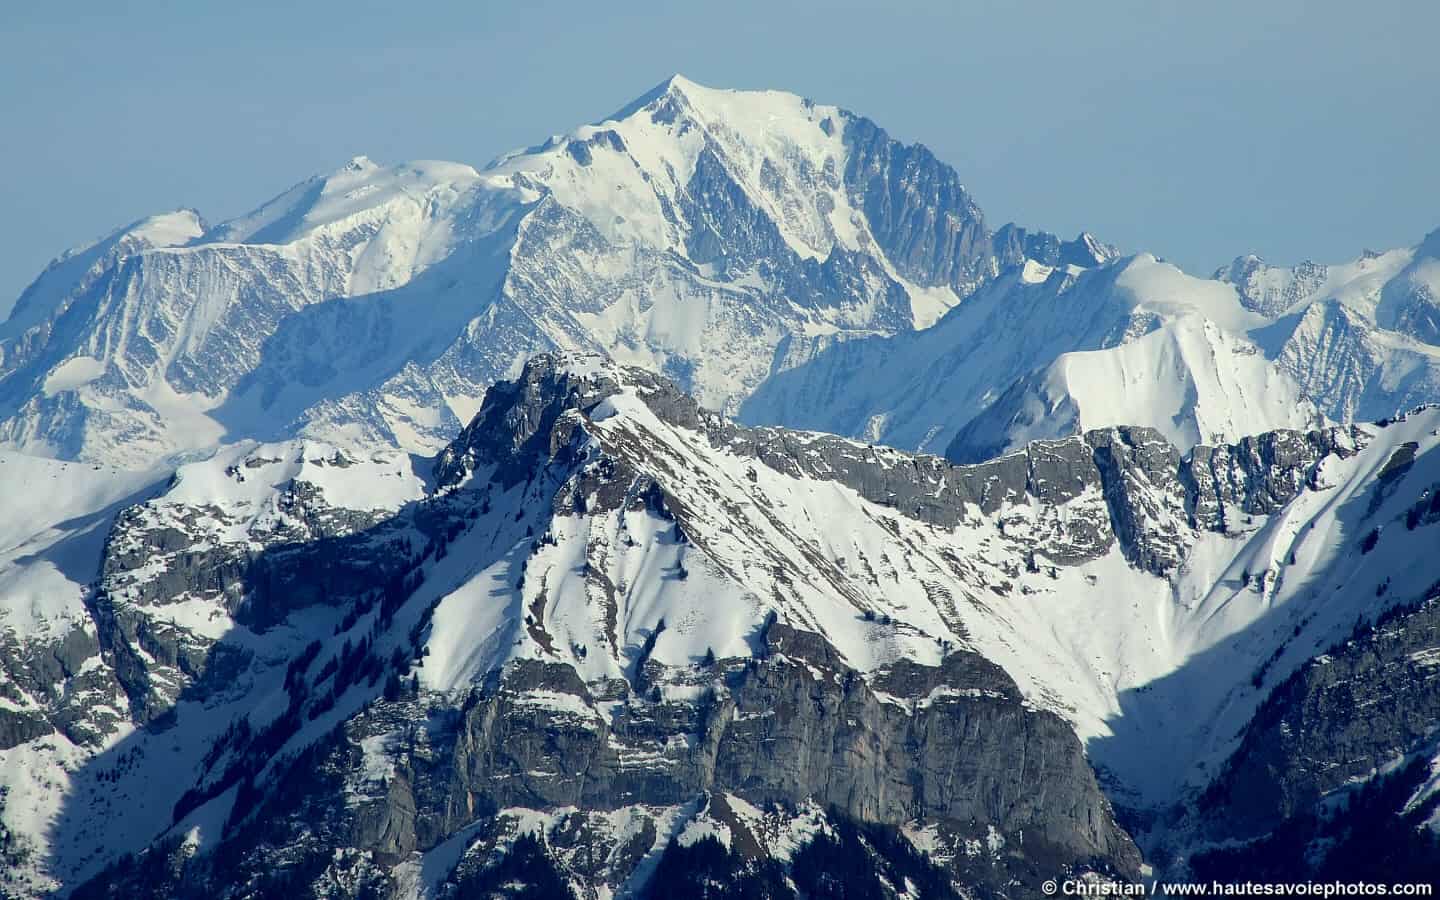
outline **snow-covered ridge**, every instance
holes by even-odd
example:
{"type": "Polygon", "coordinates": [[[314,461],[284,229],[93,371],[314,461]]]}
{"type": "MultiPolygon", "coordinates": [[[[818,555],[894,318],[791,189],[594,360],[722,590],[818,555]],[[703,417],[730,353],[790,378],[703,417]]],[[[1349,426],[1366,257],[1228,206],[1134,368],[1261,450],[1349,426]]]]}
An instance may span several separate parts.
{"type": "Polygon", "coordinates": [[[791,344],[792,359],[746,402],[740,416],[749,422],[814,428],[973,461],[1039,438],[1051,438],[1115,424],[1157,427],[1182,450],[1199,443],[1225,442],[1276,428],[1308,428],[1322,419],[1300,384],[1268,355],[1260,333],[1268,320],[1242,306],[1230,285],[1191,277],[1146,253],[1088,269],[1027,267],[997,278],[928,330],[885,338],[791,344]]]}
{"type": "Polygon", "coordinates": [[[1244,256],[1209,280],[1191,277],[1145,253],[1084,270],[1028,265],[985,286],[927,331],[855,340],[813,339],[789,343],[786,362],[745,404],[740,415],[747,421],[814,428],[975,460],[1031,441],[1113,424],[1142,424],[1158,428],[1177,446],[1229,440],[1274,428],[1304,428],[1321,421],[1373,421],[1440,397],[1440,331],[1436,331],[1440,238],[1433,234],[1418,246],[1365,256],[1351,264],[1278,269],[1244,256]]]}
{"type": "MultiPolygon", "coordinates": [[[[896,653],[926,660],[940,641],[971,647],[1002,664],[1034,698],[1072,718],[1100,764],[1128,772],[1138,796],[1162,796],[1206,771],[1269,684],[1350,627],[1357,608],[1375,614],[1374,590],[1342,609],[1328,602],[1326,585],[1387,582],[1387,597],[1414,598],[1434,579],[1398,561],[1422,552],[1423,533],[1386,527],[1386,554],[1360,553],[1364,529],[1400,518],[1439,480],[1440,411],[1430,407],[1379,428],[1334,431],[1333,443],[1311,444],[1300,434],[1216,449],[1206,447],[1154,469],[1149,461],[1165,441],[1134,434],[1134,467],[1123,476],[1139,519],[1130,525],[1111,519],[1100,482],[1059,491],[1040,480],[1035,447],[1020,461],[1018,490],[987,502],[962,501],[951,528],[908,515],[904,503],[869,501],[842,479],[797,470],[785,452],[769,458],[740,433],[720,429],[701,411],[679,407],[642,372],[589,367],[583,378],[619,391],[593,403],[584,426],[609,458],[620,458],[656,480],[690,538],[660,568],[684,565],[700,594],[721,589],[710,578],[733,579],[752,600],[752,622],[774,603],[785,618],[827,634],[855,666],[865,669],[896,653]],[[1063,559],[1054,533],[1097,526],[1116,535],[1071,559],[1063,559]],[[1228,511],[1217,512],[1185,485],[1179,466],[1203,466],[1228,511]],[[1175,564],[1160,577],[1139,567],[1144,554],[1167,534],[1175,541],[1175,564]],[[1153,765],[1142,741],[1161,739],[1153,724],[1174,752],[1175,769],[1153,765]],[[1416,460],[1398,483],[1390,459],[1413,443],[1416,460]],[[866,610],[897,625],[879,645],[866,610]],[[1223,724],[1197,712],[1182,728],[1176,717],[1181,709],[1224,711],[1223,724]],[[1224,484],[1247,483],[1261,494],[1230,496],[1224,484]],[[1121,712],[1121,698],[1134,694],[1146,713],[1121,712]],[[704,565],[683,561],[703,548],[704,565]],[[904,556],[880,549],[898,540],[904,556]],[[1253,466],[1243,479],[1228,467],[1253,466]],[[1218,671],[1237,673],[1234,681],[1213,676],[1218,671]],[[1247,679],[1261,671],[1259,689],[1247,679]]],[[[704,626],[689,634],[664,632],[654,646],[657,659],[679,664],[724,639],[704,626]]],[[[624,515],[599,530],[593,518],[581,539],[566,532],[559,548],[622,544],[624,515]]],[[[872,465],[919,473],[932,464],[882,455],[872,465]]],[[[1005,459],[973,470],[984,479],[1004,479],[1005,459]]],[[[683,614],[686,619],[733,605],[716,599],[683,614]]],[[[592,615],[578,609],[558,616],[568,629],[592,615]]],[[[835,439],[795,436],[799,448],[835,439]]],[[[558,565],[556,571],[584,570],[576,560],[558,565]]],[[[579,642],[588,625],[568,635],[579,642]]]]}
{"type": "MultiPolygon", "coordinates": [[[[947,704],[1001,702],[1004,685],[945,683],[902,698],[887,681],[898,666],[932,667],[971,652],[1004,668],[1032,708],[1056,712],[1075,727],[1116,796],[1148,809],[1204,786],[1267,689],[1365,618],[1422,593],[1433,576],[1407,562],[1424,557],[1437,524],[1424,517],[1440,475],[1440,410],[1429,408],[1380,426],[1272,433],[1226,447],[1198,447],[1184,457],[1154,429],[1099,429],[968,467],[817,433],[736,427],[653,374],[598,355],[540,357],[488,394],[478,416],[430,473],[409,456],[300,441],[237,447],[184,467],[158,497],[120,513],[108,543],[100,590],[83,608],[102,611],[74,625],[72,668],[56,701],[28,688],[9,715],[52,731],[2,752],[29,761],[5,784],[60,821],[57,841],[46,844],[41,820],[5,818],[59,874],[92,871],[97,859],[68,848],[133,846],[105,829],[104,803],[128,803],[127,829],[141,842],[172,827],[216,834],[239,789],[205,753],[242,714],[257,735],[293,706],[296,725],[276,747],[293,755],[362,711],[379,692],[411,690],[458,707],[504,672],[522,673],[514,708],[570,729],[606,728],[622,711],[617,684],[658,704],[701,702],[711,660],[746,660],[770,628],[813,634],[897,716],[934,715],[947,704]],[[85,775],[90,757],[155,746],[186,734],[165,791],[148,775],[120,782],[85,775]],[[66,764],[77,770],[68,802],[39,788],[66,764]],[[173,708],[177,732],[133,730],[173,708]],[[400,688],[381,684],[394,659],[406,660],[400,688]],[[290,670],[312,640],[319,647],[295,676],[290,670]],[[179,805],[190,784],[216,786],[179,805]]],[[[625,744],[615,763],[642,773],[680,766],[691,746],[625,744]]],[[[366,796],[394,782],[385,742],[364,743],[366,796]]],[[[780,642],[773,662],[823,673],[815,644],[780,642]]],[[[551,769],[533,766],[518,775],[540,785],[551,769]]],[[[756,711],[735,727],[764,728],[756,711]]]]}
{"type": "Polygon", "coordinates": [[[518,357],[544,348],[589,349],[672,374],[711,407],[732,410],[772,373],[777,345],[796,337],[892,334],[929,324],[1002,269],[1033,258],[1046,265],[1093,265],[1113,252],[1088,235],[1071,242],[1009,226],[992,232],[955,174],[920,147],[902,147],[866,119],[781,92],[717,91],[675,76],[618,115],[478,169],[459,163],[423,162],[384,167],[360,156],[333,173],[308,179],[247,215],[209,228],[188,212],[142,224],[46,271],[0,334],[0,442],[29,452],[138,466],[205,453],[222,443],[307,436],[353,446],[376,442],[433,454],[472,416],[488,383],[514,372],[518,357]]]}

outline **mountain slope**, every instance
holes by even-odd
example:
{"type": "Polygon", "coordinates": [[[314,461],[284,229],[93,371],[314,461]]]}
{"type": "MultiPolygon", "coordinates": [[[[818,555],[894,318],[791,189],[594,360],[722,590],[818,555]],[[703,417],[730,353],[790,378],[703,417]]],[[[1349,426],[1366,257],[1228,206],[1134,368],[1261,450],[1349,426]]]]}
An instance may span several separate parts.
{"type": "Polygon", "coordinates": [[[420,162],[385,169],[360,156],[335,173],[305,181],[246,216],[205,230],[177,226],[162,237],[107,242],[42,275],[0,337],[0,442],[35,453],[137,466],[244,438],[277,439],[302,434],[334,442],[377,441],[434,453],[473,415],[487,386],[529,353],[551,347],[600,351],[669,374],[713,408],[732,409],[770,374],[775,346],[790,334],[892,334],[928,324],[998,272],[1028,257],[1089,265],[1113,252],[1087,236],[1070,243],[1010,226],[992,232],[955,173],[919,146],[903,147],[862,117],[784,93],[713,91],[676,76],[610,119],[502,158],[481,171],[455,163],[420,162]]]}
{"type": "MultiPolygon", "coordinates": [[[[672,838],[717,818],[757,841],[747,856],[793,866],[794,848],[853,819],[880,823],[931,849],[951,879],[985,895],[1011,877],[1028,883],[1071,865],[1132,874],[1134,859],[1084,761],[1096,766],[1111,798],[1149,815],[1209,785],[1270,690],[1362,621],[1423,595],[1433,577],[1414,565],[1434,540],[1427,506],[1440,479],[1436,409],[1380,426],[1279,433],[1182,455],[1154,430],[1119,428],[1044,443],[984,464],[963,467],[812,433],[735,427],[658,377],[597,358],[539,358],[489,393],[477,417],[432,466],[389,451],[362,456],[313,442],[241,447],[186,467],[163,495],[118,514],[106,544],[102,579],[85,603],[93,650],[76,650],[66,671],[7,671],[6,720],[40,723],[6,750],[3,820],[12,837],[12,885],[77,882],[115,853],[170,835],[158,851],[199,885],[430,897],[532,831],[563,878],[582,891],[644,885],[672,838]],[[124,835],[104,811],[125,808],[124,835]]],[[[104,877],[138,890],[148,869],[122,866],[104,877]]]]}
{"type": "Polygon", "coordinates": [[[1142,424],[1159,429],[1179,447],[1232,439],[1278,427],[1305,428],[1326,418],[1340,422],[1381,419],[1440,397],[1435,305],[1440,239],[1439,231],[1416,247],[1370,255],[1343,266],[1269,267],[1256,257],[1242,257],[1207,280],[1191,277],[1145,254],[1081,270],[1028,264],[992,281],[926,331],[883,337],[817,337],[786,342],[787,361],[742,407],[745,421],[813,428],[974,460],[1040,439],[1116,424],[1142,424]]]}
{"type": "Polygon", "coordinates": [[[1267,360],[1247,333],[1266,324],[1264,318],[1243,308],[1226,285],[1190,277],[1146,254],[1086,270],[1029,263],[992,281],[927,331],[880,339],[792,341],[790,365],[767,381],[742,408],[745,421],[807,427],[974,460],[1020,446],[1030,439],[1059,437],[1092,428],[1128,424],[1155,427],[1183,450],[1202,442],[1225,441],[1279,427],[1306,428],[1319,420],[1297,383],[1267,360]]]}

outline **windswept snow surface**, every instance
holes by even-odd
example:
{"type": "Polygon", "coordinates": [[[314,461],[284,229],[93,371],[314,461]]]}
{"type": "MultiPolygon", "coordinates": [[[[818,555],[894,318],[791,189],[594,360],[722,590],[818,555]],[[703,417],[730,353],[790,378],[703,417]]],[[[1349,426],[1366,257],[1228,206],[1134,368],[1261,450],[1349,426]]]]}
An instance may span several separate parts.
{"type": "Polygon", "coordinates": [[[887,338],[791,343],[792,358],[742,407],[741,418],[749,422],[811,428],[973,461],[1015,448],[1028,441],[1118,424],[1154,426],[1182,449],[1282,427],[1305,428],[1322,418],[1295,380],[1275,365],[1248,334],[1268,321],[1243,307],[1229,284],[1192,277],[1146,254],[1088,269],[1026,265],[988,284],[928,330],[887,338]]]}
{"type": "Polygon", "coordinates": [[[106,537],[117,507],[142,498],[147,488],[166,477],[163,472],[132,472],[99,465],[51,460],[0,450],[0,635],[7,631],[22,639],[56,638],[86,617],[82,596],[97,574],[106,537]]]}

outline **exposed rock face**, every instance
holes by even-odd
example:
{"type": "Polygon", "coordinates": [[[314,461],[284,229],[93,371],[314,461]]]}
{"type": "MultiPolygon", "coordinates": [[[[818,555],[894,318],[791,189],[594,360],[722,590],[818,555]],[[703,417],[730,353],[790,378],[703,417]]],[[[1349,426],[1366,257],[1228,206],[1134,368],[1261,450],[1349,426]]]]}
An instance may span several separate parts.
{"type": "Polygon", "coordinates": [[[21,642],[6,634],[0,645],[0,697],[14,705],[0,708],[0,750],[7,750],[58,730],[77,743],[91,743],[118,725],[119,714],[113,710],[94,711],[94,707],[103,706],[105,699],[113,699],[113,684],[105,671],[87,670],[86,661],[99,654],[94,625],[81,622],[57,639],[21,642]],[[48,702],[40,704],[27,703],[28,698],[42,698],[48,702]]]}
{"type": "Polygon", "coordinates": [[[1302,262],[1290,270],[1268,266],[1259,256],[1247,255],[1235,259],[1230,265],[1216,270],[1213,278],[1233,284],[1244,307],[1268,317],[1278,317],[1300,301],[1320,290],[1329,274],[1329,267],[1309,261],[1302,262]]]}
{"type": "MultiPolygon", "coordinates": [[[[1427,759],[1435,754],[1436,722],[1440,720],[1440,597],[1433,597],[1411,611],[1401,610],[1305,665],[1272,693],[1245,731],[1241,744],[1205,797],[1203,818],[1211,828],[1225,834],[1252,838],[1273,831],[1286,820],[1311,811],[1324,797],[1423,753],[1427,759]]],[[[1434,785],[1416,795],[1415,803],[1428,799],[1434,785]]]]}
{"type": "MultiPolygon", "coordinates": [[[[571,411],[589,412],[603,399],[619,392],[619,385],[611,379],[581,380],[559,365],[558,357],[545,355],[534,358],[515,381],[499,383],[487,393],[486,400],[476,417],[440,455],[436,465],[436,480],[441,487],[454,487],[483,464],[500,466],[494,475],[506,488],[566,449],[573,430],[556,428],[562,414],[571,411]]],[[[651,378],[653,385],[664,385],[675,396],[684,396],[662,379],[651,378]]]]}
{"type": "MultiPolygon", "coordinates": [[[[823,638],[776,623],[768,628],[759,657],[717,660],[706,672],[651,672],[651,682],[699,689],[699,701],[645,699],[621,682],[598,698],[569,666],[530,661],[514,664],[451,710],[423,712],[423,698],[377,702],[288,770],[281,790],[246,817],[250,823],[211,856],[176,860],[192,889],[243,890],[261,895],[287,884],[331,885],[332,896],[358,893],[342,888],[336,849],[363,867],[370,890],[391,896],[401,887],[385,868],[429,849],[502,809],[582,810],[594,817],[642,808],[698,810],[706,797],[730,797],[785,820],[817,804],[846,819],[921,829],[940,823],[963,834],[986,822],[1013,855],[1041,863],[1134,876],[1139,858],[1127,836],[1116,826],[1072,731],[1054,715],[1025,709],[1013,683],[992,663],[960,651],[938,668],[901,664],[869,683],[844,664],[823,638]],[[390,771],[377,784],[369,758],[378,752],[390,771]]],[[[575,866],[556,850],[560,865],[581,897],[631,881],[642,861],[667,845],[652,814],[629,850],[598,822],[572,836],[608,865],[575,866]]],[[[781,853],[781,846],[761,836],[749,852],[766,859],[781,853]]],[[[115,873],[109,889],[125,884],[147,897],[155,888],[115,873]]],[[[971,886],[987,897],[1004,885],[982,881],[971,886]]],[[[563,845],[564,827],[547,835],[563,845]]]]}
{"type": "Polygon", "coordinates": [[[921,145],[901,146],[871,121],[857,117],[848,122],[844,137],[850,150],[844,176],[850,191],[858,197],[875,239],[897,270],[910,281],[927,286],[948,285],[964,296],[1005,268],[1030,259],[1048,265],[1094,266],[1118,255],[1115,250],[1084,233],[1071,242],[1008,224],[992,234],[986,227],[981,212],[956,173],[921,145]]]}
{"type": "MultiPolygon", "coordinates": [[[[1286,511],[1331,492],[1359,454],[1374,483],[1341,507],[1419,540],[1433,524],[1427,412],[1408,425],[1404,442],[1376,428],[1277,433],[1183,456],[1152,429],[1103,429],[970,466],[828,436],[734,425],[659,376],[592,357],[540,357],[489,392],[473,421],[427,471],[397,453],[354,454],[310,442],[258,446],[183,468],[165,492],[116,516],[84,626],[55,645],[7,660],[1,737],[28,754],[50,741],[92,749],[57,820],[52,872],[102,893],[415,897],[420,871],[439,894],[461,896],[529,859],[581,896],[646,891],[666,853],[680,854],[708,829],[727,835],[717,863],[738,878],[799,871],[814,834],[871,828],[891,865],[918,847],[954,889],[993,897],[1069,870],[1133,877],[1140,857],[1115,820],[1072,725],[1078,691],[1060,695],[1012,644],[1047,640],[1028,621],[1075,592],[1100,609],[1108,592],[1185,592],[1197,546],[1248,548],[1257,519],[1284,526],[1286,511]],[[66,846],[149,851],[104,873],[66,846]],[[114,808],[128,808],[130,845],[106,829],[114,808]],[[179,774],[158,781],[152,759],[179,774]],[[205,845],[184,840],[199,824],[205,845]]],[[[1311,795],[1297,767],[1295,809],[1311,795]]],[[[1211,592],[1232,576],[1200,570],[1211,592]]],[[[1328,705],[1314,713],[1349,729],[1328,705]]],[[[1257,588],[1275,597],[1278,575],[1257,588]]]]}
{"type": "Polygon", "coordinates": [[[1222,531],[1233,525],[1236,514],[1265,515],[1284,507],[1303,489],[1315,487],[1316,464],[1332,454],[1343,459],[1364,443],[1363,434],[1354,429],[1341,428],[1303,433],[1279,431],[1246,438],[1233,445],[1222,447],[1197,447],[1186,465],[1182,478],[1192,499],[1189,504],[1191,515],[1205,528],[1222,531]]]}

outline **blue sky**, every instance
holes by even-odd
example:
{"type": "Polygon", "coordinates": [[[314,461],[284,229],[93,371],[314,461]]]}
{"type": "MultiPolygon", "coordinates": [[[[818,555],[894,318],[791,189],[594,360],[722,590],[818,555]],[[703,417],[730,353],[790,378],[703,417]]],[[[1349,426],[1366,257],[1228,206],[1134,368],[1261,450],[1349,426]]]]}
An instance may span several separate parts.
{"type": "Polygon", "coordinates": [[[1280,262],[1351,259],[1363,248],[1412,244],[1440,223],[1440,51],[1440,3],[1381,0],[1364,4],[1294,0],[879,3],[732,0],[728,3],[414,2],[111,2],[7,3],[0,18],[0,314],[52,255],[143,215],[189,205],[213,222],[239,214],[314,172],[331,170],[360,152],[384,163],[433,157],[482,164],[501,152],[602,117],[675,71],[711,86],[782,88],[865,113],[902,140],[923,142],[956,167],[995,226],[1009,220],[1070,234],[1086,228],[1128,250],[1147,249],[1200,273],[1246,251],[1280,262]]]}

